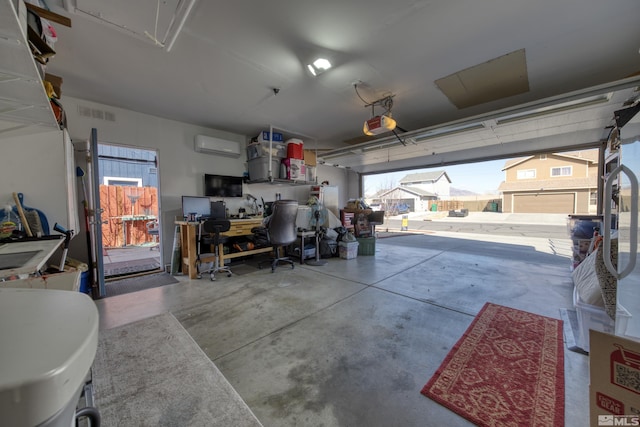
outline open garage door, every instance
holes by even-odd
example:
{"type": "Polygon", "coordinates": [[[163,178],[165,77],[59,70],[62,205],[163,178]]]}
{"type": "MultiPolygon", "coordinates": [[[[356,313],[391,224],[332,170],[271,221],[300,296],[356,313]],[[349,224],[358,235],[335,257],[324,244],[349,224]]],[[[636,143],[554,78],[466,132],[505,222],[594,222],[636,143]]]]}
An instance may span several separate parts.
{"type": "Polygon", "coordinates": [[[513,199],[514,213],[552,213],[573,214],[575,209],[575,194],[571,193],[559,193],[557,194],[514,194],[513,199]]]}

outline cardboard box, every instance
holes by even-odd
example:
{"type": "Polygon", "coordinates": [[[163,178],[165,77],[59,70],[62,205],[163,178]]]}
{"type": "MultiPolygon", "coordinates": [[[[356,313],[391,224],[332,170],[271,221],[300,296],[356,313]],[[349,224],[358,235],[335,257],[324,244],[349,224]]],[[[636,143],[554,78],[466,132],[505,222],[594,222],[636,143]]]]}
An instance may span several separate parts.
{"type": "Polygon", "coordinates": [[[355,213],[353,212],[348,212],[344,210],[341,210],[340,213],[342,225],[346,228],[354,230],[354,225],[355,213]]]}
{"type": "Polygon", "coordinates": [[[61,87],[63,82],[63,78],[58,76],[47,73],[45,73],[44,80],[49,82],[50,83],[51,83],[58,98],[61,98],[61,87]]]}
{"type": "Polygon", "coordinates": [[[305,165],[310,166],[316,166],[317,164],[317,160],[315,152],[311,150],[303,150],[304,160],[305,165]]]}
{"type": "Polygon", "coordinates": [[[597,331],[591,330],[590,335],[591,349],[589,357],[590,375],[590,423],[591,427],[608,426],[625,426],[640,425],[640,342],[597,331]]]}
{"type": "Polygon", "coordinates": [[[359,211],[354,213],[354,217],[352,221],[354,228],[354,233],[356,237],[370,237],[373,233],[373,228],[369,221],[369,216],[370,212],[368,213],[365,211],[359,211]]]}
{"type": "Polygon", "coordinates": [[[298,159],[284,158],[286,159],[282,159],[282,163],[285,167],[285,176],[280,178],[291,180],[304,180],[306,177],[306,172],[304,168],[304,160],[298,159]]]}

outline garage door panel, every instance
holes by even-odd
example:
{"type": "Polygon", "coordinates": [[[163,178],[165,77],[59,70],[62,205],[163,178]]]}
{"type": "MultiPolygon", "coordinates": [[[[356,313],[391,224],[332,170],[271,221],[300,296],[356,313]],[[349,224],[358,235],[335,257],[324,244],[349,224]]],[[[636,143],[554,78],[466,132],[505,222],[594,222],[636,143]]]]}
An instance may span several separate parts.
{"type": "Polygon", "coordinates": [[[569,193],[559,193],[557,194],[518,194],[514,195],[514,213],[559,213],[574,214],[575,194],[569,193]]]}

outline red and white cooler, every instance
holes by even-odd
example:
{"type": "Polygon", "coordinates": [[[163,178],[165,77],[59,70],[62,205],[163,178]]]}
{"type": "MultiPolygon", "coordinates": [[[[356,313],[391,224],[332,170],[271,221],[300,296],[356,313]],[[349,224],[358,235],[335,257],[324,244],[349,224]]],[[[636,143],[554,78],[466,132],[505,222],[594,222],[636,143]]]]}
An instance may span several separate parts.
{"type": "Polygon", "coordinates": [[[291,138],[286,141],[287,149],[287,158],[294,159],[304,160],[303,141],[295,138],[291,138]]]}

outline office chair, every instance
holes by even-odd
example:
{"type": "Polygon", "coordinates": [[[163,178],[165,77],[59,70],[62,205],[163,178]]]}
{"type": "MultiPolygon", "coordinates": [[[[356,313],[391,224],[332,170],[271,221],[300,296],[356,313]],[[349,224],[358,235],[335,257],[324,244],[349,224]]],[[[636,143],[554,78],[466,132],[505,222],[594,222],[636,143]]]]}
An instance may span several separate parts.
{"type": "MultiPolygon", "coordinates": [[[[290,264],[292,269],[294,268],[294,261],[287,256],[280,257],[279,254],[281,249],[297,240],[296,226],[295,224],[298,208],[298,202],[294,200],[279,200],[274,202],[272,206],[273,212],[267,225],[267,229],[270,242],[273,247],[274,257],[270,259],[272,274],[278,264],[282,262],[290,264]]],[[[261,268],[264,262],[260,262],[257,267],[261,268]]]]}
{"type": "Polygon", "coordinates": [[[159,234],[159,227],[158,220],[154,220],[146,223],[147,233],[151,236],[152,236],[154,245],[150,246],[150,250],[157,249],[159,250],[159,244],[158,240],[159,234]]]}
{"type": "Polygon", "coordinates": [[[219,249],[220,243],[225,242],[221,238],[220,233],[230,230],[230,221],[225,219],[209,219],[200,222],[199,229],[199,241],[197,245],[197,260],[196,258],[197,277],[201,278],[202,273],[209,273],[211,281],[215,281],[215,274],[219,272],[223,272],[227,273],[227,277],[231,277],[232,273],[230,269],[224,265],[220,266],[220,258],[219,249]],[[207,261],[203,261],[204,259],[215,257],[212,268],[201,270],[201,265],[207,261]],[[214,247],[214,253],[208,253],[200,254],[202,244],[209,245],[214,247]],[[205,234],[211,235],[211,238],[204,237],[205,234]]]}

